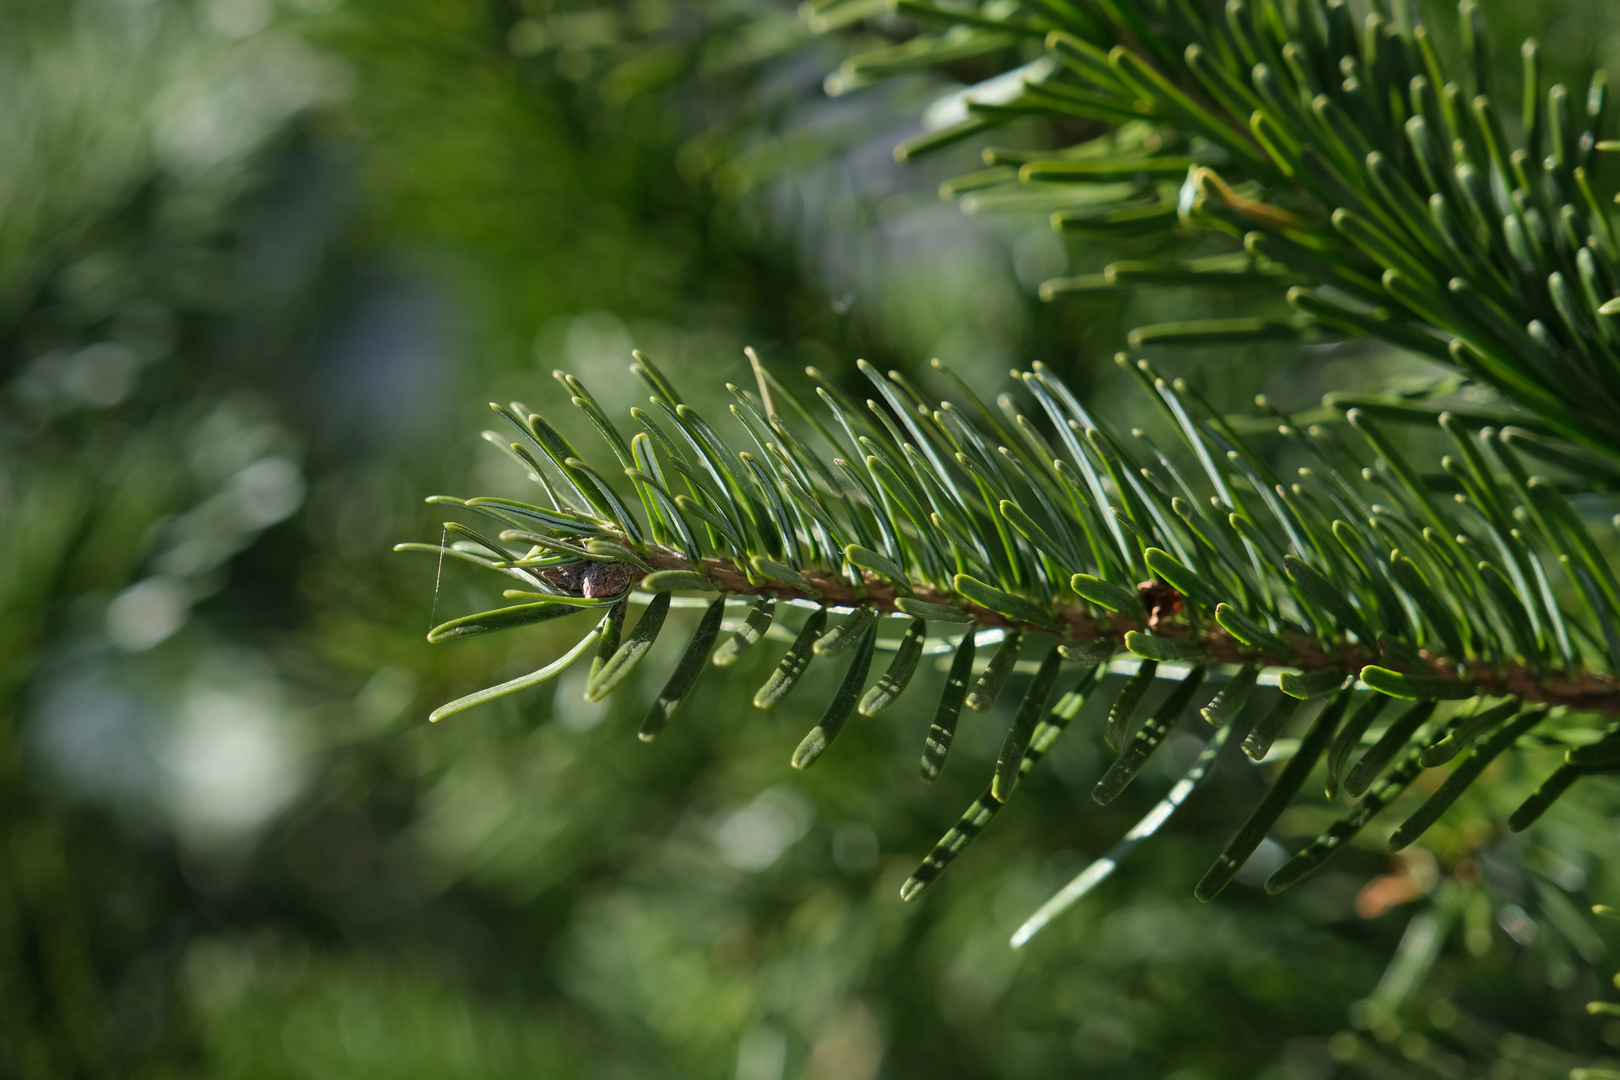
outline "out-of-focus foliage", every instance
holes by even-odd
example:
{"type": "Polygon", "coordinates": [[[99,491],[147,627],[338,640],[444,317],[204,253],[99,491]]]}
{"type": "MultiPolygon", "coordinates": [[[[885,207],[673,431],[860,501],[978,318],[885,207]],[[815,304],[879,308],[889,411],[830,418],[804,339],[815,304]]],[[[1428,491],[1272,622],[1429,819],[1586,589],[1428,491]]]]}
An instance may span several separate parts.
{"type": "MultiPolygon", "coordinates": [[[[889,165],[890,120],[805,96],[835,59],[799,38],[749,56],[746,6],[512,7],[469,0],[81,1],[6,5],[4,173],[0,419],[0,1072],[18,1075],[393,1076],[1040,1076],[1077,1071],[1125,1076],[1548,1075],[1620,1043],[1620,1032],[1583,1013],[1611,966],[1580,905],[1618,896],[1608,788],[1578,789],[1526,837],[1499,840],[1491,827],[1551,763],[1503,764],[1418,855],[1392,866],[1367,849],[1282,900],[1262,897],[1258,867],[1213,907],[1194,904],[1185,884],[1236,823],[1214,812],[1160,835],[1154,858],[1129,864],[1030,951],[1005,949],[1018,918],[1137,820],[1199,747],[1178,735],[1116,806],[1077,813],[1104,763],[1099,716],[1088,713],[933,897],[903,907],[898,884],[988,775],[1007,713],[964,723],[947,772],[932,788],[911,779],[926,716],[903,705],[844,734],[839,768],[790,776],[785,755],[815,716],[791,700],[766,720],[724,703],[763,679],[762,657],[705,675],[704,702],[651,748],[632,736],[663,669],[620,691],[622,706],[586,706],[580,681],[428,728],[432,703],[532,667],[563,643],[552,631],[433,650],[420,631],[489,597],[472,570],[386,554],[389,543],[438,529],[421,491],[517,488],[506,460],[470,438],[485,399],[540,399],[560,365],[621,396],[628,348],[643,347],[699,388],[742,377],[741,345],[849,378],[855,355],[914,371],[935,351],[987,390],[1014,358],[1043,358],[1080,381],[1119,341],[1123,315],[1039,307],[1033,284],[1065,267],[1038,220],[934,232],[957,214],[889,165]],[[687,62],[661,82],[622,68],[670,39],[687,62]],[[807,130],[836,132],[795,160],[745,150],[807,130]]],[[[1365,376],[1346,360],[1332,385],[1279,367],[1266,389],[1290,406],[1365,376]]],[[[1258,794],[1264,769],[1224,761],[1200,797],[1258,794]]],[[[1278,840],[1295,845],[1323,824],[1304,812],[1279,824],[1278,840]]]]}
{"type": "MultiPolygon", "coordinates": [[[[263,186],[266,143],[286,140],[297,116],[340,93],[341,73],[296,38],[214,30],[186,8],[23,3],[0,14],[5,94],[0,269],[4,385],[0,392],[0,671],[5,919],[0,921],[3,1068],[18,1075],[96,1075],[186,1060],[197,1050],[173,973],[193,921],[169,831],[199,838],[233,834],[243,813],[260,820],[293,794],[271,751],[282,741],[274,697],[241,677],[212,687],[190,678],[196,665],[179,649],[137,666],[129,657],[178,632],[196,650],[210,639],[185,628],[190,609],[220,588],[228,561],[298,509],[303,491],[299,436],[275,419],[258,372],[222,317],[242,301],[227,273],[252,257],[252,234],[237,205],[263,186]],[[74,801],[85,790],[137,801],[143,811],[121,824],[74,801]],[[141,695],[173,712],[162,749],[143,739],[141,695]],[[234,743],[235,776],[221,775],[206,758],[222,736],[234,743]],[[211,814],[222,784],[238,798],[224,818],[211,814]]],[[[253,316],[273,323],[289,305],[268,288],[254,297],[253,316]]],[[[270,334],[255,343],[274,353],[293,349],[297,339],[270,334]]],[[[316,224],[292,212],[280,224],[289,231],[316,224]]]]}

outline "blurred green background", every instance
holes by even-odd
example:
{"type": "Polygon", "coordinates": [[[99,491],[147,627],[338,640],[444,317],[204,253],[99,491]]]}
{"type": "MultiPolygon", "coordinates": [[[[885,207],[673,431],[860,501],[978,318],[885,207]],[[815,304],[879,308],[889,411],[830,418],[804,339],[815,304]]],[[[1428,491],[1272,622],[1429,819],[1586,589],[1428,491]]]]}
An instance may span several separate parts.
{"type": "MultiPolygon", "coordinates": [[[[429,647],[429,621],[490,605],[486,580],[388,547],[440,532],[428,493],[519,494],[522,478],[479,435],[486,401],[521,399],[562,421],[552,368],[570,369],[620,414],[640,396],[626,370],[632,346],[650,353],[713,416],[751,344],[785,380],[811,363],[857,389],[856,356],[948,393],[926,364],[938,355],[987,398],[1006,389],[1006,369],[1041,359],[1106,409],[1132,410],[1110,358],[1152,303],[1181,316],[1230,301],[1196,296],[1041,305],[1038,282],[1152,250],[1067,247],[1036,214],[963,215],[933,188],[975,164],[978,144],[905,170],[889,154],[947,78],[920,76],[834,100],[820,86],[848,42],[813,38],[774,0],[196,0],[7,0],[0,21],[0,1075],[26,1077],[1001,1077],[1088,1076],[1321,1080],[1335,1076],[1559,1076],[1620,1046],[1620,1023],[1584,1013],[1607,985],[1617,938],[1579,914],[1593,901],[1620,902],[1614,787],[1589,783],[1521,837],[1495,825],[1557,757],[1503,763],[1411,858],[1392,864],[1369,845],[1284,897],[1267,899],[1256,883],[1333,811],[1294,811],[1240,887],[1201,907],[1190,887],[1265,783],[1262,770],[1229,761],[1174,824],[1050,931],[1017,953],[1006,938],[1035,906],[1130,827],[1202,746],[1185,732],[1118,803],[1099,810],[1087,795],[1105,759],[1092,707],[978,844],[920,901],[902,904],[898,885],[984,785],[1011,706],[965,724],[946,774],[931,787],[916,779],[927,693],[851,730],[816,771],[795,775],[786,759],[820,706],[809,693],[766,715],[746,706],[771,657],[713,671],[670,733],[649,747],[632,730],[672,659],[661,655],[606,705],[584,704],[581,677],[428,727],[432,706],[555,656],[569,628],[429,647]]],[[[1168,360],[1234,410],[1262,390],[1287,409],[1422,366],[1377,346],[1198,354],[1168,360]]],[[[1620,54],[1620,11],[1599,0],[1488,3],[1505,77],[1527,32],[1573,80],[1620,54]]]]}

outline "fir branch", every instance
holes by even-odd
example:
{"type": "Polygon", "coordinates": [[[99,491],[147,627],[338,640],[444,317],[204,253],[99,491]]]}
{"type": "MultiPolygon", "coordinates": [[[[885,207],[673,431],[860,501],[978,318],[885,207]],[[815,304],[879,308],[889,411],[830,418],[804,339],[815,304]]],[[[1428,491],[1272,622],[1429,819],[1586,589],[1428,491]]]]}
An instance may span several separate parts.
{"type": "MultiPolygon", "coordinates": [[[[482,553],[468,560],[532,585],[538,603],[455,618],[429,634],[433,642],[525,624],[572,607],[609,611],[567,656],[538,673],[467,696],[436,715],[483,703],[555,675],[601,636],[586,694],[600,700],[654,645],[675,588],[715,594],[641,734],[662,732],[709,662],[724,667],[763,636],[783,600],[815,609],[754,703],[768,709],[798,685],[811,663],[853,648],[855,653],[820,721],[791,757],[797,769],[823,758],[851,713],[877,714],[911,689],[930,620],[962,635],[923,755],[924,778],[938,776],[961,705],[986,711],[1009,682],[1026,639],[1046,638],[1045,657],[1006,736],[990,792],[971,818],[999,805],[1072,717],[1073,694],[1045,708],[1064,660],[1096,670],[1113,655],[1134,654],[1141,663],[1110,709],[1109,743],[1122,753],[1097,789],[1104,802],[1128,785],[1183,715],[1228,723],[1251,706],[1259,667],[1282,667],[1277,697],[1243,742],[1260,759],[1313,698],[1333,701],[1312,720],[1307,742],[1198,891],[1205,900],[1219,891],[1325,755],[1331,788],[1371,722],[1364,709],[1338,734],[1357,687],[1417,704],[1384,730],[1345,778],[1345,790],[1360,798],[1402,750],[1424,768],[1463,754],[1441,800],[1402,827],[1403,845],[1433,823],[1485,765],[1560,706],[1568,711],[1620,714],[1614,625],[1620,624],[1620,585],[1582,519],[1554,487],[1528,471],[1514,443],[1443,412],[1438,421],[1465,459],[1450,466],[1463,491],[1444,501],[1365,411],[1346,414],[1363,448],[1282,421],[1278,430],[1317,461],[1290,485],[1187,385],[1120,359],[1169,423],[1170,443],[1137,436],[1153,457],[1143,460],[1043,367],[1017,374],[1045,419],[1041,424],[1000,398],[1010,428],[985,408],[929,407],[901,380],[861,366],[880,395],[865,410],[813,369],[831,426],[755,362],[771,405],[733,388],[763,456],[741,454],[699,418],[646,356],[633,366],[685,446],[636,409],[649,434],[625,480],[681,474],[693,499],[641,500],[645,523],[548,423],[520,408],[504,410],[540,453],[531,461],[549,508],[507,500],[434,498],[506,525],[496,538],[447,522],[482,553]],[[1149,682],[1172,669],[1161,661],[1190,661],[1194,671],[1131,739],[1134,709],[1149,682]],[[908,627],[886,672],[866,690],[883,615],[905,615],[908,627]],[[1196,691],[1211,665],[1236,665],[1234,686],[1200,711],[1196,691]],[[716,652],[727,599],[755,601],[732,644],[716,652]],[[976,634],[999,630],[1003,642],[969,692],[976,634]],[[624,602],[650,595],[650,607],[620,644],[624,602]],[[1438,714],[1455,727],[1432,746],[1419,742],[1422,722],[1438,714]],[[775,409],[780,403],[811,422],[799,433],[775,409]],[[1453,711],[1448,703],[1497,697],[1508,702],[1453,711]],[[1500,715],[1520,718],[1487,734],[1500,715]]],[[[1349,821],[1360,829],[1410,771],[1405,763],[1349,821]]],[[[573,378],[574,398],[617,452],[606,416],[573,378]]],[[[1564,774],[1539,797],[1537,813],[1571,785],[1564,774]]],[[[946,843],[954,855],[979,827],[946,843]]],[[[1313,869],[1338,843],[1310,855],[1313,869]]]]}
{"type": "MultiPolygon", "coordinates": [[[[1489,693],[1601,712],[1620,712],[1620,684],[1611,670],[1558,664],[1545,627],[1566,620],[1558,600],[1490,583],[1528,582],[1543,564],[1563,565],[1596,641],[1617,621],[1614,577],[1572,508],[1487,427],[1480,448],[1448,413],[1439,419],[1475,469],[1453,507],[1442,504],[1369,415],[1354,408],[1347,415],[1373,454],[1362,480],[1347,478],[1320,437],[1294,436],[1322,462],[1318,486],[1284,485],[1222,423],[1146,366],[1122,361],[1176,420],[1182,449],[1202,465],[1210,491],[1202,498],[1157,447],[1158,470],[1138,461],[1050,374],[1039,367],[1023,375],[1068,452],[1056,457],[1032,421],[1007,405],[1032,438],[989,451],[1007,433],[943,404],[937,411],[902,397],[897,382],[864,368],[895,412],[875,411],[875,425],[825,389],[823,396],[846,431],[834,453],[866,450],[872,484],[850,468],[846,474],[864,497],[848,500],[815,450],[777,415],[769,467],[732,449],[685,405],[666,410],[703,461],[701,473],[671,441],[660,444],[672,470],[687,475],[710,509],[680,501],[658,507],[658,519],[706,533],[709,555],[652,542],[605,483],[593,485],[591,512],[490,499],[435,500],[529,526],[492,540],[458,523],[447,524],[500,558],[491,564],[556,595],[567,557],[608,560],[595,579],[631,583],[614,569],[633,561],[648,591],[699,586],[728,595],[810,601],[871,616],[898,613],[1125,648],[1147,658],[1281,666],[1300,672],[1299,686],[1340,671],[1362,673],[1393,696],[1462,698],[1489,693]],[[955,560],[978,551],[982,578],[948,571],[955,560]],[[1233,537],[1266,554],[1268,562],[1239,559],[1233,537]],[[1536,535],[1529,543],[1513,521],[1515,508],[1536,535]],[[888,555],[855,542],[879,534],[888,555]],[[745,462],[755,469],[751,489],[736,479],[745,462]],[[501,546],[516,539],[534,545],[526,555],[501,546]],[[1567,547],[1579,552],[1579,562],[1557,562],[1567,547]],[[1493,476],[1486,449],[1506,473],[1493,476]],[[1087,564],[1085,546],[1106,560],[1087,564]]],[[[528,609],[500,609],[436,627],[432,640],[524,622],[528,609]]],[[[561,481],[596,473],[554,434],[536,446],[551,458],[561,481]]],[[[819,655],[856,641],[852,623],[815,644],[819,655]]],[[[674,396],[670,382],[638,353],[648,386],[674,396]]],[[[538,416],[511,414],[524,431],[555,431],[538,416]]],[[[609,423],[591,398],[574,397],[602,429],[609,423]]]]}

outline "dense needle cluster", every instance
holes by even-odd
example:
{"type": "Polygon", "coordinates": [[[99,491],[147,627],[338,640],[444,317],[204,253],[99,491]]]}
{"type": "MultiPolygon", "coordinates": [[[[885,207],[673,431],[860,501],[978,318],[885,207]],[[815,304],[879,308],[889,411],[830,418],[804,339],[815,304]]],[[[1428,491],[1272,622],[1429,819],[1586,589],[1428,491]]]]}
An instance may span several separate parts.
{"type": "MultiPolygon", "coordinates": [[[[1285,293],[1296,314],[1160,324],[1133,331],[1132,347],[1267,341],[1319,341],[1347,335],[1375,336],[1468,373],[1534,412],[1541,427],[1579,448],[1565,457],[1613,477],[1620,398],[1620,329],[1611,300],[1620,289],[1620,249],[1598,170],[1606,150],[1607,77],[1598,70],[1580,101],[1562,85],[1546,85],[1536,42],[1523,44],[1523,89],[1510,115],[1495,94],[1478,3],[1460,3],[1461,63],[1451,63],[1407,0],[1374,0],[1358,25],[1346,0],[1059,0],[957,6],[900,0],[895,10],[915,20],[916,37],[850,57],[827,83],[830,92],[851,93],[881,79],[970,57],[1008,66],[1002,75],[956,92],[928,111],[936,127],[895,149],[903,161],[1011,123],[1044,125],[1053,140],[1079,129],[1096,136],[1048,150],[987,148],[984,169],[947,181],[941,191],[971,211],[1050,209],[1054,228],[1079,238],[1105,240],[1193,230],[1225,234],[1228,252],[1181,262],[1116,262],[1098,274],[1048,281],[1044,296],[1105,295],[1145,287],[1200,287],[1261,298],[1285,293]]],[[[872,18],[863,0],[810,0],[812,28],[830,33],[872,18]]]]}

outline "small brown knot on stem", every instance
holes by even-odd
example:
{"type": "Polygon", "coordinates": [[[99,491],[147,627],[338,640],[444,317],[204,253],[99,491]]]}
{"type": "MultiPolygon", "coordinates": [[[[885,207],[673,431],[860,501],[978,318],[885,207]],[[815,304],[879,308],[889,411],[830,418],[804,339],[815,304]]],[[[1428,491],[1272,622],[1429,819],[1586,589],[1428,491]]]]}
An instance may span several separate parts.
{"type": "Polygon", "coordinates": [[[588,599],[599,599],[617,596],[628,590],[640,578],[640,571],[633,565],[617,561],[585,560],[578,562],[541,569],[537,573],[547,583],[572,595],[588,599]]]}
{"type": "Polygon", "coordinates": [[[1155,579],[1138,583],[1137,589],[1144,606],[1149,613],[1148,628],[1158,630],[1162,620],[1167,620],[1179,614],[1183,606],[1183,597],[1176,589],[1155,579]]]}

